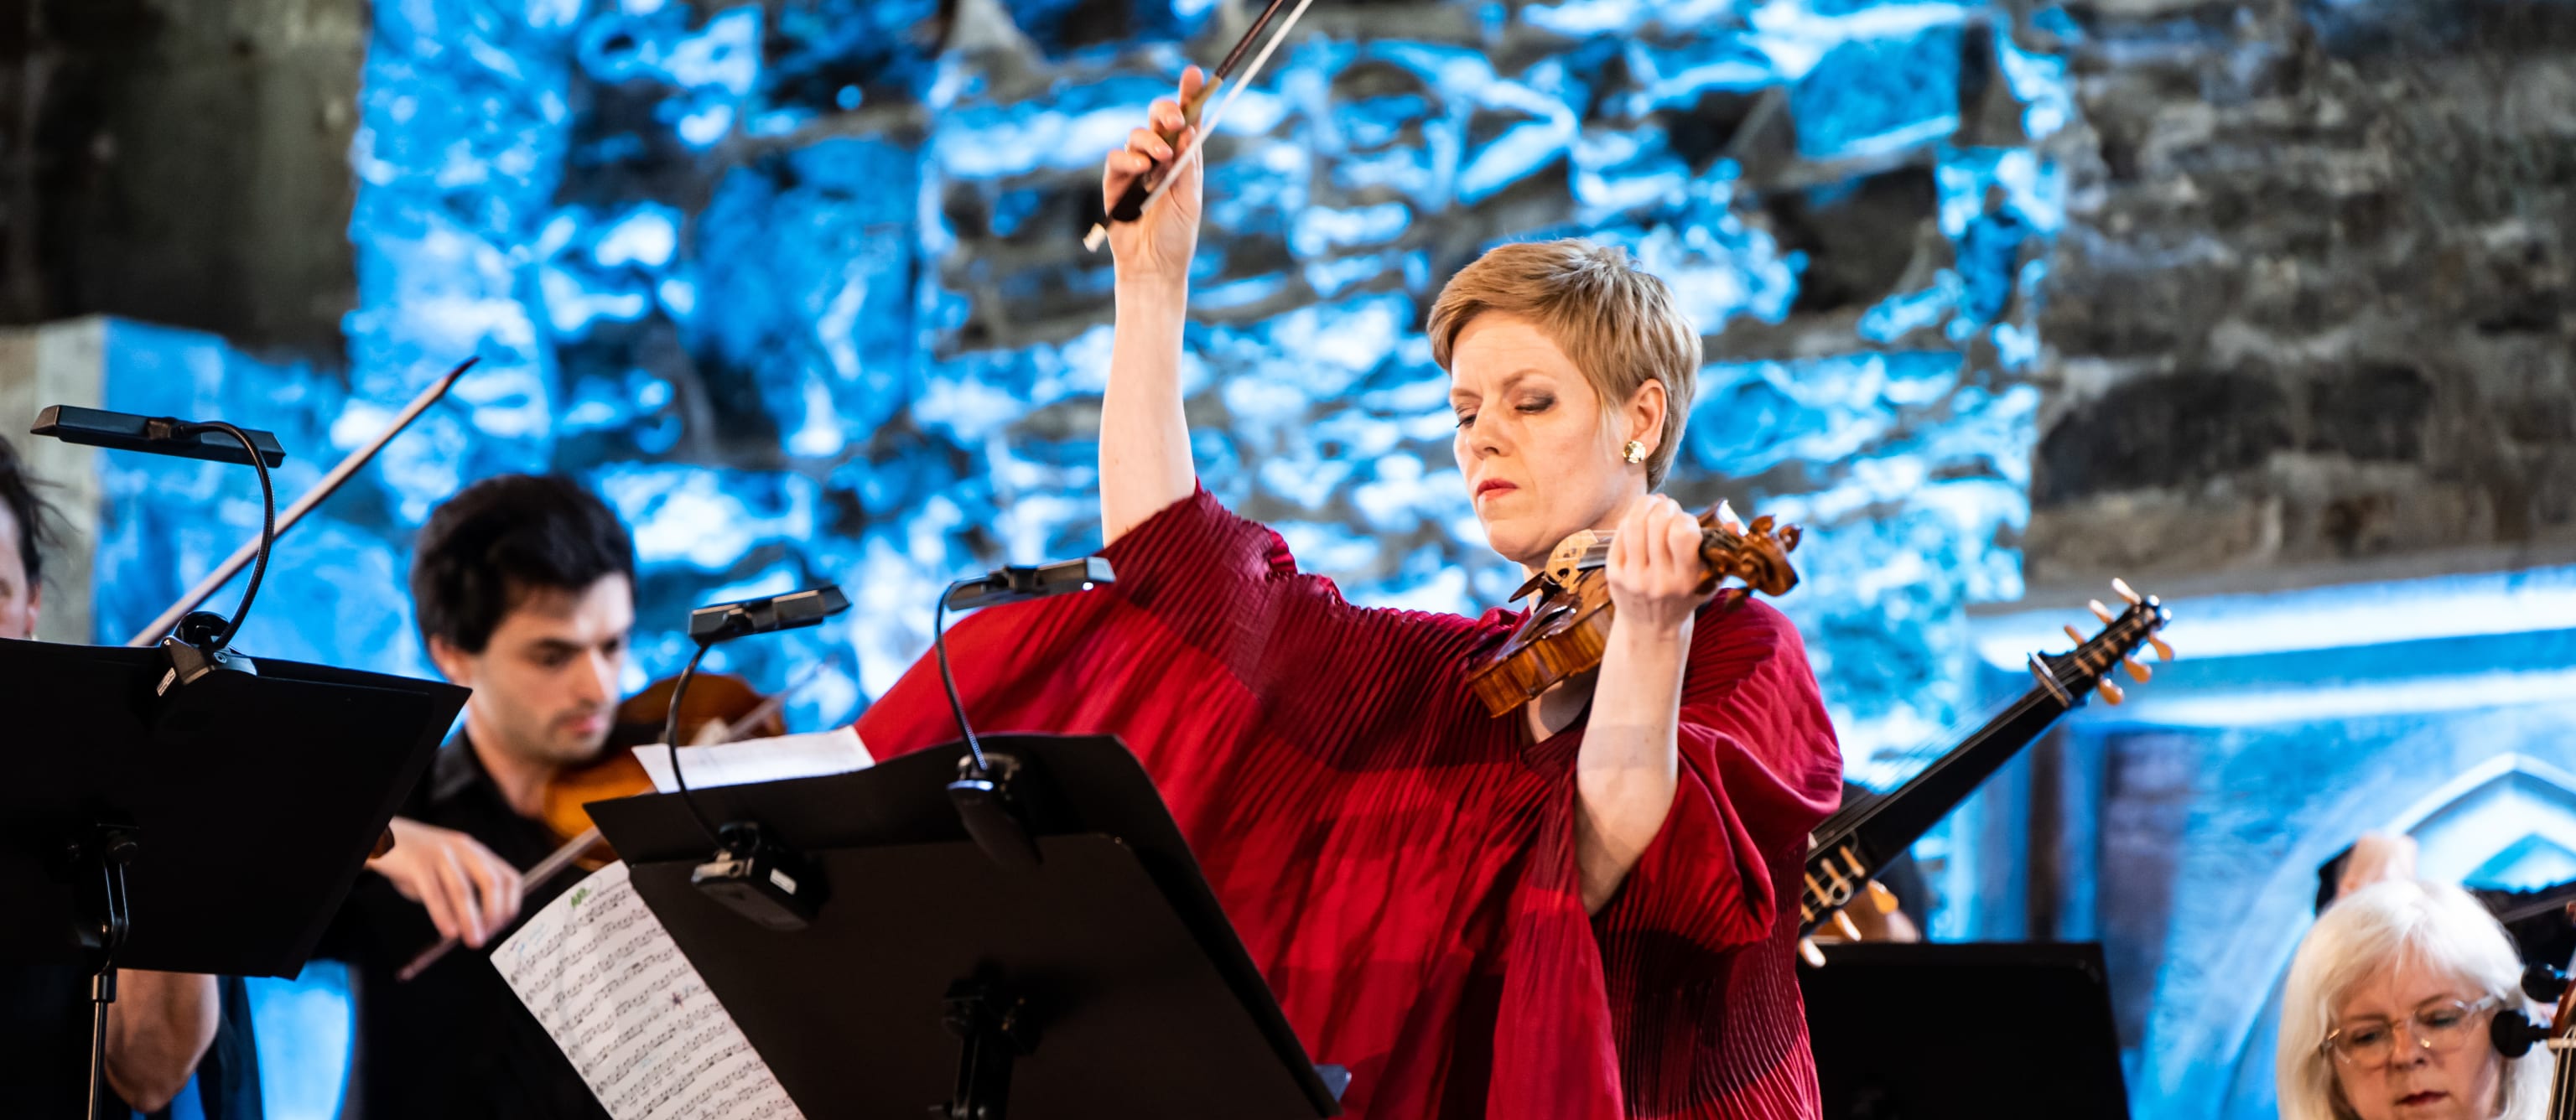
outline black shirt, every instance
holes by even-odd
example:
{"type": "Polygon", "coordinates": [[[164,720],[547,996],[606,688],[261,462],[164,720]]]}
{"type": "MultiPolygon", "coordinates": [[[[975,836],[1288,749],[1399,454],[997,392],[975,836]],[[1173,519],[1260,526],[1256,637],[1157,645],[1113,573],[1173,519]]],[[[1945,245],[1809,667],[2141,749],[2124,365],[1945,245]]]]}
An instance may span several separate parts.
{"type": "MultiPolygon", "coordinates": [[[[556,1045],[510,990],[487,956],[509,931],[496,934],[480,952],[460,946],[407,984],[395,981],[395,974],[439,937],[421,904],[403,898],[382,875],[367,873],[354,888],[316,955],[348,961],[357,1020],[346,1117],[352,1120],[605,1120],[607,1115],[556,1045]]],[[[512,810],[462,734],[445,746],[399,814],[415,821],[464,832],[524,872],[559,846],[547,827],[512,810]]],[[[532,886],[521,913],[531,914],[582,877],[569,871],[547,884],[532,886]]]]}
{"type": "MultiPolygon", "coordinates": [[[[92,1011],[87,971],[67,966],[0,966],[0,1116],[38,1120],[76,1120],[84,1111],[89,1088],[92,1011]]],[[[239,978],[221,977],[217,984],[220,1011],[216,1036],[191,1079],[168,1108],[152,1116],[202,1116],[209,1120],[261,1120],[262,1112],[247,990],[239,978]]],[[[110,1086],[102,1093],[100,1119],[125,1120],[136,1115],[110,1086]]]]}

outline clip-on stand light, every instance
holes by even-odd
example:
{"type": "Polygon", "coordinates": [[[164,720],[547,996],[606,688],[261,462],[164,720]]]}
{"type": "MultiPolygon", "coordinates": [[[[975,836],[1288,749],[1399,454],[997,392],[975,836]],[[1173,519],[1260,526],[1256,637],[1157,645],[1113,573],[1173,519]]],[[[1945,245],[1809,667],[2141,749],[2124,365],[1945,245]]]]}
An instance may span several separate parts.
{"type": "Polygon", "coordinates": [[[1033,869],[1039,862],[1039,852],[1031,836],[1026,813],[1011,788],[1020,763],[1009,754],[986,754],[972,729],[955,682],[945,642],[945,613],[1021,602],[1113,584],[1116,578],[1106,558],[1094,556],[1036,566],[1007,566],[982,576],[958,580],[945,589],[934,613],[934,641],[941,678],[968,755],[960,760],[958,778],[946,788],[970,837],[996,862],[1017,870],[1033,869]]]}
{"type": "Polygon", "coordinates": [[[802,857],[766,839],[757,821],[732,821],[718,827],[707,820],[688,788],[678,753],[678,721],[685,694],[705,654],[716,644],[740,637],[811,626],[848,609],[848,599],[838,587],[828,586],[766,598],[699,608],[691,613],[689,635],[698,647],[674,685],[663,734],[677,793],[717,850],[711,859],[697,867],[690,878],[695,887],[763,927],[779,930],[803,929],[814,917],[824,892],[824,879],[808,872],[802,857]]]}
{"type": "MultiPolygon", "coordinates": [[[[276,534],[276,500],[269,468],[282,464],[285,454],[272,433],[246,430],[224,421],[192,422],[60,406],[44,409],[31,433],[74,443],[221,462],[246,463],[256,470],[263,500],[263,521],[254,565],[237,608],[230,620],[210,612],[190,612],[158,642],[170,661],[155,687],[154,727],[159,734],[178,743],[192,739],[208,713],[217,709],[230,681],[258,675],[254,662],[228,647],[260,590],[276,534]]],[[[95,871],[102,895],[91,995],[93,1005],[90,1066],[90,1112],[95,1116],[105,1085],[106,1030],[109,1006],[116,1001],[116,957],[132,933],[126,871],[141,848],[140,828],[101,821],[67,845],[66,854],[85,878],[95,871]]]]}

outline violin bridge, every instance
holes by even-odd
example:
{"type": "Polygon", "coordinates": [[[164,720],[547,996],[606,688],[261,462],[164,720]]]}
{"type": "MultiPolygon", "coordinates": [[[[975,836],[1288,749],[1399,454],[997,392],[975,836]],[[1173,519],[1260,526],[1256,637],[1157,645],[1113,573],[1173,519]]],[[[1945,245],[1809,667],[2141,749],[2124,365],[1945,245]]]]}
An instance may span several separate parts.
{"type": "Polygon", "coordinates": [[[1571,584],[1582,571],[1601,567],[1606,561],[1608,550],[1615,535],[1612,531],[1586,529],[1568,536],[1551,552],[1545,573],[1561,584],[1571,584]]]}

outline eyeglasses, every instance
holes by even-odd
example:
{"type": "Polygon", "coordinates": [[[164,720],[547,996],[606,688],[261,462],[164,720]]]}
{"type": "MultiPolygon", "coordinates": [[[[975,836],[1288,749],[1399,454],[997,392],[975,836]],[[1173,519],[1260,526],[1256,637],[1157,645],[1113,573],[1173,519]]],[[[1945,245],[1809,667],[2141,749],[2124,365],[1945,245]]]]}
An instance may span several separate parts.
{"type": "MultiPolygon", "coordinates": [[[[2475,1019],[2501,1001],[2492,996],[2470,1003],[2450,999],[2420,1007],[2403,1021],[2417,1046],[2428,1052],[2446,1053],[2456,1049],[2471,1036],[2475,1019]]],[[[2319,1047],[2344,1064],[2362,1066],[2385,1064],[2395,1055],[2398,1024],[2376,1017],[2356,1020],[2331,1031],[2319,1047]]]]}

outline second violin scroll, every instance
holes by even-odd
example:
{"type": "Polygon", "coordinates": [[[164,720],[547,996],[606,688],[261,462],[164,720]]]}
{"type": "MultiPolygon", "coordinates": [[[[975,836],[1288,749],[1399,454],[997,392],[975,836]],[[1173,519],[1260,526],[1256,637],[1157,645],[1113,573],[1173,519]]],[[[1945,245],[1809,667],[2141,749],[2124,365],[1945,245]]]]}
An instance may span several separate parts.
{"type": "MultiPolygon", "coordinates": [[[[1601,663],[1615,613],[1604,568],[1614,533],[1588,529],[1565,539],[1551,554],[1545,567],[1513,595],[1515,601],[1536,593],[1539,597],[1521,624],[1495,646],[1476,655],[1469,684],[1495,717],[1514,711],[1566,679],[1594,669],[1601,663]]],[[[1795,587],[1799,578],[1788,556],[1803,537],[1799,526],[1778,526],[1770,516],[1757,517],[1749,526],[1736,526],[1722,504],[1699,515],[1704,592],[1726,578],[1740,579],[1751,590],[1778,597],[1795,587]]]]}

